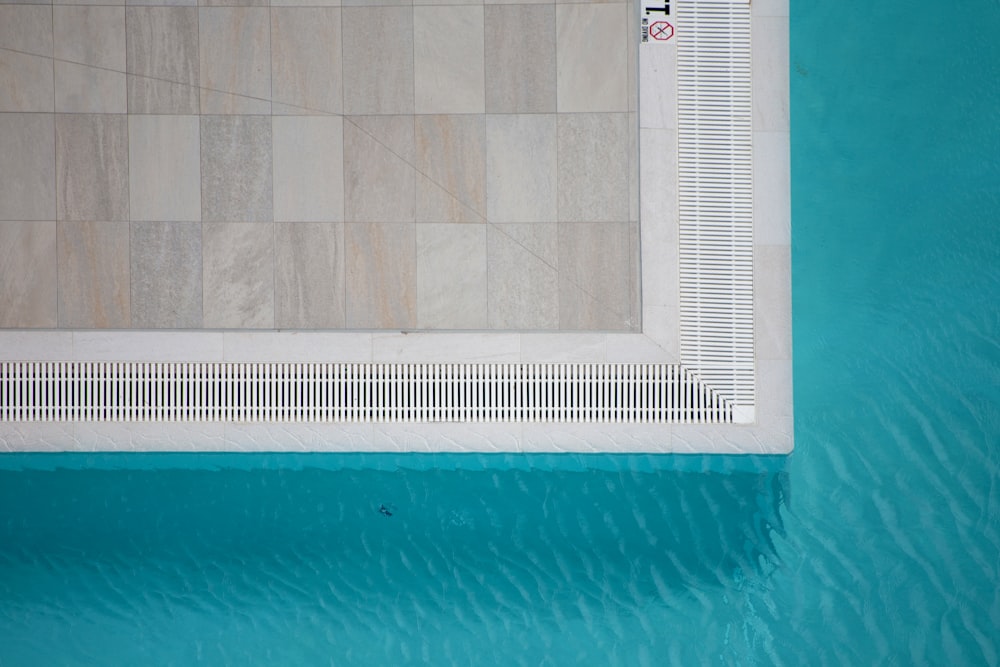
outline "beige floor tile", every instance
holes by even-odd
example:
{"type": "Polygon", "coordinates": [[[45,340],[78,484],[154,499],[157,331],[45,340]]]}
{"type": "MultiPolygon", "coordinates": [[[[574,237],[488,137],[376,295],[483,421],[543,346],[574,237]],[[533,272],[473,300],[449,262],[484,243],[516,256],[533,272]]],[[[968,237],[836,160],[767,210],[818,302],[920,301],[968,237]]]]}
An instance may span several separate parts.
{"type": "Polygon", "coordinates": [[[490,222],[543,222],[556,220],[556,116],[544,114],[530,115],[489,115],[486,120],[487,162],[487,214],[490,222]]]}
{"type": "Polygon", "coordinates": [[[629,215],[628,185],[629,161],[629,136],[626,113],[615,114],[565,114],[558,117],[558,219],[562,222],[627,222],[629,215]]]}
{"type": "Polygon", "coordinates": [[[631,274],[629,261],[630,231],[628,223],[559,223],[559,328],[566,330],[630,330],[634,327],[631,318],[631,274]]]}
{"type": "Polygon", "coordinates": [[[415,217],[414,121],[412,116],[370,116],[366,117],[346,117],[344,123],[344,161],[345,219],[349,222],[413,222],[415,217]]]}
{"type": "Polygon", "coordinates": [[[485,109],[484,38],[484,15],[482,6],[422,6],[413,8],[414,74],[415,111],[419,114],[462,113],[483,113],[485,109]]]}
{"type": "Polygon", "coordinates": [[[272,102],[290,105],[306,110],[339,113],[343,112],[341,17],[339,8],[295,8],[271,8],[271,44],[272,102]]]}
{"type": "Polygon", "coordinates": [[[17,221],[1,221],[0,226],[0,328],[53,328],[57,326],[57,278],[56,223],[52,221],[21,222],[17,221]]]}
{"type": "Polygon", "coordinates": [[[198,9],[194,7],[127,7],[126,12],[128,95],[129,113],[179,113],[194,114],[199,112],[199,52],[198,9]]]}
{"type": "Polygon", "coordinates": [[[202,300],[203,293],[202,242],[200,222],[136,222],[131,224],[130,259],[132,327],[147,329],[196,329],[202,326],[203,307],[202,300]]]}
{"type": "Polygon", "coordinates": [[[62,114],[55,117],[57,182],[57,211],[59,220],[94,220],[125,221],[129,219],[128,178],[128,125],[126,115],[98,114],[62,114]]]}
{"type": "Polygon", "coordinates": [[[0,112],[44,112],[53,110],[53,89],[54,83],[51,58],[42,57],[4,50],[0,50],[0,112]]]}
{"type": "Polygon", "coordinates": [[[348,114],[408,114],[414,112],[413,9],[409,7],[346,7],[342,10],[343,38],[344,112],[348,114]]]}
{"type": "Polygon", "coordinates": [[[58,325],[64,328],[128,328],[130,323],[129,222],[59,222],[57,238],[58,272],[58,325]]]}
{"type": "Polygon", "coordinates": [[[129,115],[129,176],[130,216],[132,220],[201,221],[200,126],[197,116],[129,115]]]}
{"type": "Polygon", "coordinates": [[[558,250],[557,225],[552,223],[488,225],[488,324],[491,329],[550,330],[559,327],[558,278],[558,250]]]}
{"type": "Polygon", "coordinates": [[[203,322],[205,328],[257,329],[274,327],[274,223],[204,223],[202,227],[203,269],[203,322]]]}
{"type": "Polygon", "coordinates": [[[556,7],[557,73],[558,112],[603,112],[628,111],[627,86],[627,58],[628,38],[626,5],[621,3],[609,4],[561,4],[556,7]]]}
{"type": "Polygon", "coordinates": [[[97,6],[53,6],[54,55],[56,59],[121,72],[126,70],[126,52],[125,7],[97,6]]]}
{"type": "Polygon", "coordinates": [[[346,272],[343,223],[276,223],[275,228],[275,327],[283,329],[329,329],[344,328],[346,321],[346,272]]]}
{"type": "Polygon", "coordinates": [[[272,130],[271,119],[265,116],[202,116],[200,120],[201,206],[203,221],[235,222],[244,221],[262,222],[271,221],[273,216],[272,191],[272,130]]]}
{"type": "Polygon", "coordinates": [[[345,225],[346,299],[347,328],[363,329],[410,329],[416,327],[416,285],[415,224],[349,224],[345,225]]]}
{"type": "Polygon", "coordinates": [[[0,5],[0,49],[8,49],[38,56],[52,57],[53,51],[52,7],[35,6],[24,4],[12,4],[10,5],[0,5]]]}
{"type": "Polygon", "coordinates": [[[55,61],[55,111],[67,113],[87,113],[124,114],[127,110],[127,92],[126,77],[124,73],[66,62],[55,61]]]}
{"type": "Polygon", "coordinates": [[[340,117],[277,117],[273,118],[274,201],[274,217],[276,221],[296,221],[336,222],[344,220],[343,121],[340,117]]]}
{"type": "Polygon", "coordinates": [[[485,117],[481,115],[418,115],[415,122],[417,179],[416,186],[416,218],[418,222],[484,222],[486,218],[486,154],[485,117]]]}
{"type": "Polygon", "coordinates": [[[555,5],[517,5],[485,6],[485,73],[489,84],[486,88],[486,110],[490,113],[551,113],[556,111],[555,5]]]}
{"type": "Polygon", "coordinates": [[[129,112],[139,114],[146,113],[187,115],[198,114],[200,110],[200,92],[198,87],[174,83],[158,79],[153,79],[131,75],[127,75],[127,102],[129,112]]]}
{"type": "Polygon", "coordinates": [[[270,113],[271,81],[270,30],[270,13],[266,7],[201,7],[199,12],[200,82],[202,88],[200,92],[201,114],[227,114],[270,113]]]}
{"type": "Polygon", "coordinates": [[[487,225],[424,224],[416,227],[417,287],[417,327],[423,329],[482,329],[488,326],[487,305],[487,225]]]}
{"type": "Polygon", "coordinates": [[[54,117],[50,114],[34,114],[4,113],[0,116],[0,207],[0,220],[52,220],[56,219],[55,190],[55,144],[54,117]]]}

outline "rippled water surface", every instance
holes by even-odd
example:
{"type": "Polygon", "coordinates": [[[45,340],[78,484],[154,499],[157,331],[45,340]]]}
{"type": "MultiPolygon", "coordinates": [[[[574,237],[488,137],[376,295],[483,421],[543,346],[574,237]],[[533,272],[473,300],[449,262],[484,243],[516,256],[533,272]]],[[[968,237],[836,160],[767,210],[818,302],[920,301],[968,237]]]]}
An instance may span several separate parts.
{"type": "Polygon", "coordinates": [[[0,554],[0,654],[14,665],[61,661],[64,656],[110,664],[187,664],[191,662],[253,664],[623,664],[652,663],[714,643],[720,655],[743,656],[760,642],[755,598],[778,567],[774,537],[782,532],[780,507],[788,489],[782,459],[690,459],[662,470],[663,460],[642,458],[307,456],[196,457],[155,455],[93,458],[87,471],[59,469],[81,463],[79,456],[49,458],[51,470],[0,472],[0,526],[5,547],[0,554]]]}
{"type": "Polygon", "coordinates": [[[797,450],[789,458],[569,457],[5,457],[0,472],[0,665],[91,664],[453,664],[1000,665],[1000,83],[1000,2],[975,0],[943,8],[889,0],[877,3],[792,3],[793,263],[797,450]]]}

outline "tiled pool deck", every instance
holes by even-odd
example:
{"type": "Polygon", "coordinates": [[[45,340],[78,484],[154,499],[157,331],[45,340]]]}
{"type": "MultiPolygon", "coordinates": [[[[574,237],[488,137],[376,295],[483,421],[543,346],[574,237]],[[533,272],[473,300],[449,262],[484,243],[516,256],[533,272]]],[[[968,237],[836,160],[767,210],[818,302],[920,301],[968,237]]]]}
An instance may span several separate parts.
{"type": "MultiPolygon", "coordinates": [[[[673,42],[638,47],[638,11],[630,2],[498,4],[290,6],[268,7],[0,5],[0,281],[0,359],[20,360],[681,363],[678,296],[676,58],[673,42]]],[[[784,452],[792,447],[787,2],[753,3],[754,297],[757,400],[754,422],[746,425],[447,424],[0,423],[0,449],[103,449],[639,451],[784,452]]]]}

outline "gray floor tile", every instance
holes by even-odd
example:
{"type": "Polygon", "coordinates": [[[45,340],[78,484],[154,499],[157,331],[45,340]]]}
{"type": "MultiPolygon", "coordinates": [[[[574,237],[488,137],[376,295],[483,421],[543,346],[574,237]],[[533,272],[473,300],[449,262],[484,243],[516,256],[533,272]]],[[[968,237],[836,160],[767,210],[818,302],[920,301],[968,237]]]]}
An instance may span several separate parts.
{"type": "Polygon", "coordinates": [[[559,221],[602,222],[622,222],[628,220],[629,212],[628,188],[629,152],[629,134],[627,124],[627,113],[613,114],[560,114],[558,121],[558,193],[559,221]]]}
{"type": "Polygon", "coordinates": [[[629,223],[559,223],[559,328],[566,330],[631,330],[631,276],[629,260],[630,232],[629,223]]]}
{"type": "Polygon", "coordinates": [[[346,273],[343,223],[277,223],[275,227],[275,324],[276,328],[323,329],[344,328],[346,321],[346,273]]]}
{"type": "Polygon", "coordinates": [[[422,329],[480,329],[488,327],[487,306],[487,225],[425,224],[416,227],[417,285],[417,326],[422,329]]]}
{"type": "Polygon", "coordinates": [[[342,0],[343,7],[377,7],[381,6],[390,7],[409,7],[415,3],[411,0],[342,0]]]}
{"type": "Polygon", "coordinates": [[[52,8],[25,4],[0,5],[0,49],[8,49],[38,56],[52,57],[53,51],[52,8]]]}
{"type": "Polygon", "coordinates": [[[416,283],[415,225],[385,223],[349,224],[345,225],[346,275],[346,311],[348,328],[370,329],[407,329],[416,327],[416,283]]]}
{"type": "Polygon", "coordinates": [[[415,112],[419,114],[430,113],[483,113],[485,108],[484,41],[484,16],[482,6],[423,6],[413,8],[414,74],[415,112]]]}
{"type": "Polygon", "coordinates": [[[488,322],[491,329],[549,330],[558,328],[559,322],[558,283],[558,247],[556,223],[488,225],[488,322]]]}
{"type": "Polygon", "coordinates": [[[59,220],[94,220],[125,221],[129,219],[128,183],[128,124],[126,115],[98,114],[62,114],[55,117],[57,182],[57,212],[59,220]]]}
{"type": "Polygon", "coordinates": [[[261,7],[201,7],[199,11],[199,26],[201,102],[201,112],[206,114],[270,113],[271,89],[270,20],[269,9],[261,7]]]}
{"type": "Polygon", "coordinates": [[[342,10],[343,38],[344,111],[348,114],[408,114],[414,112],[413,7],[346,7],[342,10]]]}
{"type": "Polygon", "coordinates": [[[55,142],[54,119],[51,114],[34,114],[4,113],[0,116],[0,173],[0,220],[54,220],[56,216],[55,193],[55,142]]]}
{"type": "Polygon", "coordinates": [[[196,222],[136,222],[131,224],[130,258],[132,326],[138,328],[201,328],[203,315],[202,252],[201,224],[196,222]]]}
{"type": "Polygon", "coordinates": [[[56,112],[75,113],[115,113],[124,114],[127,110],[127,94],[126,77],[124,73],[66,62],[55,61],[55,108],[56,112]]]}
{"type": "Polygon", "coordinates": [[[126,70],[126,51],[125,8],[106,6],[53,6],[54,58],[80,64],[121,72],[126,70]]]}
{"type": "Polygon", "coordinates": [[[557,63],[557,91],[559,112],[627,111],[627,58],[628,38],[626,6],[621,3],[609,4],[561,4],[556,6],[557,63]]]}
{"type": "Polygon", "coordinates": [[[200,130],[198,116],[129,115],[129,177],[130,215],[132,220],[201,221],[200,130]]]}
{"type": "Polygon", "coordinates": [[[295,8],[271,8],[271,40],[272,102],[292,105],[306,110],[343,113],[341,17],[339,8],[295,8]]]}
{"type": "Polygon", "coordinates": [[[415,117],[417,183],[416,187],[416,218],[418,222],[484,222],[486,218],[486,152],[485,119],[484,115],[430,115],[415,117]]]}
{"type": "Polygon", "coordinates": [[[201,128],[201,208],[203,221],[235,222],[244,221],[264,222],[272,220],[272,155],[271,118],[264,116],[201,116],[201,128]]]}
{"type": "Polygon", "coordinates": [[[270,5],[274,7],[341,7],[341,0],[271,0],[270,5]]]}
{"type": "Polygon", "coordinates": [[[545,114],[529,115],[491,115],[486,118],[487,156],[487,218],[492,222],[543,222],[556,220],[556,116],[545,114]]]}
{"type": "Polygon", "coordinates": [[[0,112],[44,112],[53,110],[53,96],[54,84],[51,58],[42,57],[4,50],[0,50],[0,112]]]}
{"type": "Polygon", "coordinates": [[[126,11],[127,57],[128,87],[128,108],[131,113],[185,113],[194,114],[199,112],[199,80],[198,9],[193,7],[127,7],[126,11]]]}
{"type": "Polygon", "coordinates": [[[58,266],[58,324],[64,328],[125,328],[130,327],[129,226],[128,222],[59,222],[58,227],[57,244],[58,266]]]}
{"type": "Polygon", "coordinates": [[[335,222],[344,220],[343,121],[340,117],[277,117],[273,118],[274,196],[274,217],[276,221],[326,221],[335,222]]]}
{"type": "Polygon", "coordinates": [[[205,328],[240,328],[253,329],[274,327],[274,223],[204,223],[202,227],[203,267],[203,320],[205,328]]]}
{"type": "Polygon", "coordinates": [[[268,0],[199,0],[199,6],[218,7],[266,7],[270,4],[268,0]]]}
{"type": "Polygon", "coordinates": [[[57,280],[56,223],[52,221],[21,222],[17,221],[0,221],[0,328],[53,328],[57,326],[57,280]]]}
{"type": "Polygon", "coordinates": [[[344,159],[345,219],[349,222],[412,222],[415,217],[414,121],[412,116],[369,116],[365,117],[346,117],[344,123],[344,159]]]}
{"type": "Polygon", "coordinates": [[[125,0],[125,4],[128,6],[157,6],[198,7],[198,0],[125,0]]]}
{"type": "Polygon", "coordinates": [[[556,111],[555,4],[537,6],[517,4],[485,6],[485,45],[486,79],[489,83],[486,89],[486,110],[490,113],[550,113],[556,111]]]}

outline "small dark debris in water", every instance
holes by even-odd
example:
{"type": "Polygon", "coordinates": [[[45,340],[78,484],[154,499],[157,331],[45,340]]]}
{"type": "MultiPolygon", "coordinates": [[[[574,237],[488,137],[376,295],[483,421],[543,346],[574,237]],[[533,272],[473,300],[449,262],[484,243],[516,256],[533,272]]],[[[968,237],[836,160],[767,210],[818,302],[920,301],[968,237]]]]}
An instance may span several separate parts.
{"type": "Polygon", "coordinates": [[[391,517],[392,515],[392,511],[387,507],[383,504],[380,504],[379,510],[378,511],[383,515],[386,517],[391,517]]]}

